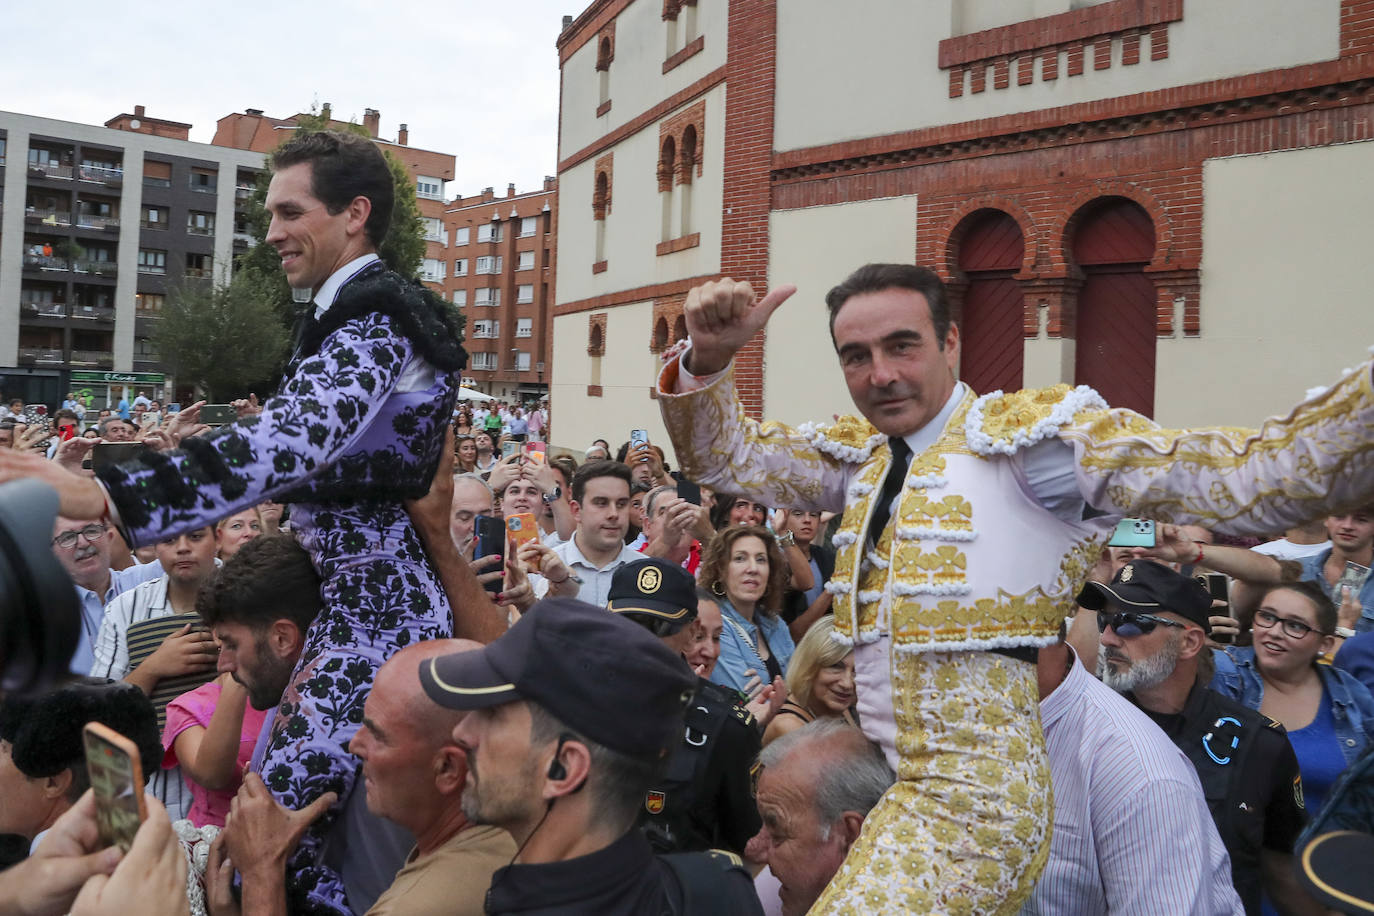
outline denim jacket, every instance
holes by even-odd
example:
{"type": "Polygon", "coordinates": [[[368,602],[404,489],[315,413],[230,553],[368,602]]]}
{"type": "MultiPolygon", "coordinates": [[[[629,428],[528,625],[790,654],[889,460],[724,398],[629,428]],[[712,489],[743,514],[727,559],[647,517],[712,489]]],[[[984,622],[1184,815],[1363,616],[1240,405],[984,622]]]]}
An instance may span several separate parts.
{"type": "MultiPolygon", "coordinates": [[[[1331,699],[1336,734],[1347,766],[1351,764],[1374,736],[1374,697],[1363,684],[1347,672],[1329,665],[1319,664],[1317,668],[1325,691],[1331,699]]],[[[1252,709],[1260,710],[1264,689],[1263,682],[1255,662],[1254,650],[1248,646],[1213,650],[1216,672],[1210,685],[1212,689],[1252,709]]]]}
{"type": "Polygon", "coordinates": [[[746,679],[742,673],[747,669],[753,668],[764,682],[768,680],[766,667],[755,646],[760,629],[784,676],[795,647],[787,626],[780,616],[768,616],[760,610],[756,611],[752,624],[737,612],[728,600],[721,598],[720,603],[724,624],[721,639],[721,649],[718,662],[710,677],[711,682],[740,691],[744,691],[746,679]]]}
{"type": "MultiPolygon", "coordinates": [[[[1324,565],[1331,556],[1332,549],[1328,548],[1320,553],[1298,560],[1302,568],[1302,580],[1312,582],[1322,589],[1332,601],[1339,605],[1339,599],[1325,578],[1324,565]]],[[[1374,631],[1374,575],[1369,575],[1359,593],[1359,599],[1362,606],[1361,616],[1353,628],[1360,633],[1374,631]]]]}

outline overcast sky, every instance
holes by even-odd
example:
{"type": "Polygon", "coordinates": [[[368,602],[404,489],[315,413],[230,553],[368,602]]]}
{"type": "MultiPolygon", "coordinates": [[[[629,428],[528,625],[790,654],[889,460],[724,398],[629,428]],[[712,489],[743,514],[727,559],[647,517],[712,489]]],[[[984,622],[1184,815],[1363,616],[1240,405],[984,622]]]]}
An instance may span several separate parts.
{"type": "Polygon", "coordinates": [[[142,103],[148,116],[191,123],[191,140],[210,142],[218,117],[251,107],[280,118],[329,101],[336,118],[361,120],[365,107],[381,111],[381,137],[394,140],[399,123],[408,123],[410,145],[456,155],[456,179],[446,187],[447,199],[514,182],[521,192],[540,188],[543,176],[555,173],[559,77],[556,42],[563,14],[578,16],[590,0],[389,0],[258,0],[154,2],[147,0],[77,0],[54,6],[23,4],[12,9],[0,34],[0,109],[97,125],[142,103]]]}

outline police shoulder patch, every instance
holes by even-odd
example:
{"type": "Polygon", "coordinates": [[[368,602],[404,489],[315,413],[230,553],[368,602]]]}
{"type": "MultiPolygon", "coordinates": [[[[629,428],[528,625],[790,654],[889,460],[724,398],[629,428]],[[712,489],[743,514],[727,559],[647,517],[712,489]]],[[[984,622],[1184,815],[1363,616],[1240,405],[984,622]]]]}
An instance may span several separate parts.
{"type": "Polygon", "coordinates": [[[1295,803],[1299,809],[1305,809],[1305,803],[1301,779],[1301,775],[1295,775],[1293,782],[1293,794],[1295,803]]]}

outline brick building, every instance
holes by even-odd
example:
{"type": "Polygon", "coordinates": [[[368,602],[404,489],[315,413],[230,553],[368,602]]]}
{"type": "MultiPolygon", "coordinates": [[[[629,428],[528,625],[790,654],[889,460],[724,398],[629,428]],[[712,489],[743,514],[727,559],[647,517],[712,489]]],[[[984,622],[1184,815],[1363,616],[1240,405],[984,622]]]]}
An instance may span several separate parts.
{"type": "Polygon", "coordinates": [[[1359,359],[1374,336],[1374,314],[1362,306],[1374,267],[1367,255],[1374,187],[1374,19],[1372,0],[967,0],[849,5],[841,16],[824,0],[736,3],[719,0],[598,0],[565,26],[558,43],[562,72],[559,166],[560,236],[553,391],[562,430],[624,438],[603,419],[619,416],[666,442],[650,392],[659,349],[684,332],[679,318],[684,292],[703,279],[727,273],[757,286],[793,281],[800,290],[738,361],[737,376],[749,410],[793,423],[851,409],[825,328],[823,294],[853,267],[875,259],[927,264],[948,279],[963,332],[961,375],[980,391],[1067,382],[1093,384],[1114,403],[1139,409],[1168,424],[1256,423],[1359,359]]]}
{"type": "MultiPolygon", "coordinates": [[[[369,108],[364,110],[362,124],[378,147],[391,154],[406,167],[416,184],[417,205],[425,225],[426,251],[419,275],[434,291],[443,292],[445,284],[445,239],[443,235],[445,183],[454,179],[455,155],[410,147],[408,125],[400,123],[395,141],[380,138],[380,111],[369,108]]],[[[272,151],[295,129],[301,118],[311,116],[301,113],[280,119],[267,116],[260,109],[248,109],[240,113],[232,113],[219,119],[213,144],[266,153],[272,151]]],[[[347,122],[332,118],[332,105],[325,103],[318,114],[328,120],[330,128],[341,129],[347,127],[347,122]]]]}
{"type": "Polygon", "coordinates": [[[260,154],[187,141],[190,124],[148,117],[143,105],[97,126],[0,111],[0,392],[55,406],[72,389],[90,396],[100,407],[132,386],[168,400],[176,393],[152,344],[152,332],[170,286],[226,279],[233,253],[248,242],[235,228],[237,214],[263,163],[260,154]]]}
{"type": "Polygon", "coordinates": [[[470,357],[464,381],[479,390],[504,399],[529,399],[548,392],[546,374],[551,364],[552,344],[550,309],[554,299],[553,279],[557,231],[556,180],[546,177],[542,190],[518,194],[512,183],[501,198],[489,187],[480,194],[453,200],[444,211],[444,228],[448,241],[449,276],[446,295],[464,310],[467,320],[465,345],[470,357]]]}

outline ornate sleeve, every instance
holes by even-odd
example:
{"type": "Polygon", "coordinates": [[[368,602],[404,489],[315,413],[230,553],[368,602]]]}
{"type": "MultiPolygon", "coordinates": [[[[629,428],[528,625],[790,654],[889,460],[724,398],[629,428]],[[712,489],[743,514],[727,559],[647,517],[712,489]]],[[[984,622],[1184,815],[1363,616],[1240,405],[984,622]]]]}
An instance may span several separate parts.
{"type": "Polygon", "coordinates": [[[185,439],[179,449],[155,453],[101,472],[100,477],[115,504],[131,545],[139,545],[204,526],[268,499],[276,498],[324,470],[352,447],[365,432],[375,412],[392,391],[412,349],[406,338],[393,332],[390,318],[374,314],[349,321],[325,340],[318,355],[303,361],[259,415],[239,420],[205,436],[185,439]]]}
{"type": "Polygon", "coordinates": [[[1279,531],[1343,507],[1374,501],[1374,394],[1369,363],[1329,388],[1312,394],[1286,416],[1269,419],[1258,429],[1170,430],[1126,409],[1096,411],[1077,416],[1060,434],[1075,447],[1080,485],[1088,504],[1104,511],[1177,523],[1197,523],[1226,534],[1261,534],[1279,531]]]}
{"type": "Polygon", "coordinates": [[[691,480],[720,490],[745,495],[772,506],[837,512],[844,510],[846,487],[851,473],[884,438],[862,421],[847,418],[827,428],[807,424],[795,429],[776,423],[761,423],[748,417],[739,401],[733,381],[733,367],[703,387],[682,394],[675,394],[680,357],[669,362],[659,377],[658,396],[662,415],[684,474],[691,480]]]}

